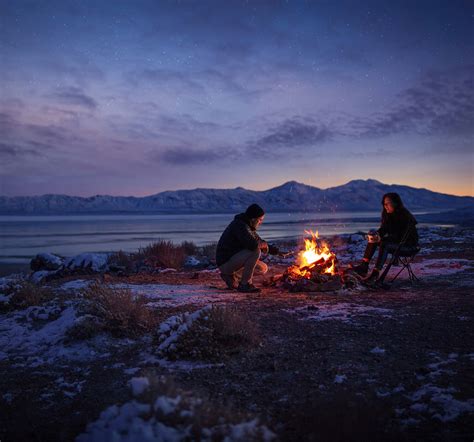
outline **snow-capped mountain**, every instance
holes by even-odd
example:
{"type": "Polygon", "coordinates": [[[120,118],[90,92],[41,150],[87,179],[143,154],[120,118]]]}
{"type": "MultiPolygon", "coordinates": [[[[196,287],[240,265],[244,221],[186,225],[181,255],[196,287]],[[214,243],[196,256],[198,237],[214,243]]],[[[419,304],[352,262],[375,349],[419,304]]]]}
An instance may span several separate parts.
{"type": "Polygon", "coordinates": [[[239,187],[234,189],[202,189],[167,191],[144,197],[127,197],[100,195],[89,197],[79,197],[52,194],[26,197],[0,197],[0,214],[68,214],[91,213],[230,213],[242,211],[250,204],[256,202],[270,212],[299,211],[315,212],[322,211],[359,211],[380,210],[383,193],[396,192],[400,194],[406,206],[411,210],[442,210],[455,209],[474,205],[474,198],[456,196],[400,185],[389,185],[370,179],[368,180],[354,180],[340,186],[322,189],[291,181],[277,187],[263,191],[253,191],[239,187]]]}

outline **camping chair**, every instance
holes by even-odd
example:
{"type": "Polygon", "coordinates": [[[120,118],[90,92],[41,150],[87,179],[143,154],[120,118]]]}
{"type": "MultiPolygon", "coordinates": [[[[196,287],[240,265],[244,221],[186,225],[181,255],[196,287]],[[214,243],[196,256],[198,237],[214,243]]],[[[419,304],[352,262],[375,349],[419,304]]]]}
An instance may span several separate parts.
{"type": "Polygon", "coordinates": [[[380,285],[384,285],[384,281],[391,267],[397,263],[401,264],[402,267],[399,271],[389,282],[390,284],[394,282],[397,277],[406,269],[408,272],[410,283],[412,283],[419,280],[414,273],[411,265],[414,259],[421,249],[417,246],[412,247],[406,246],[406,242],[412,229],[414,228],[414,225],[409,225],[403,236],[401,241],[395,251],[392,252],[392,256],[385,269],[376,282],[380,285]]]}

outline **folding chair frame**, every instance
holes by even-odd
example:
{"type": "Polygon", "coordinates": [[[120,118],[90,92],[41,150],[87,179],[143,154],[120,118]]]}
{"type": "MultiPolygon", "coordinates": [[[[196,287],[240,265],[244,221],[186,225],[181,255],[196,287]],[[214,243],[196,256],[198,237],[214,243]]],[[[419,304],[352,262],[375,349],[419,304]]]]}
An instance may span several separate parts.
{"type": "Polygon", "coordinates": [[[411,267],[411,264],[413,260],[418,252],[417,252],[411,256],[407,257],[404,257],[398,256],[399,261],[402,265],[402,267],[399,271],[390,281],[391,284],[403,271],[403,270],[407,269],[409,275],[409,279],[412,283],[416,281],[419,281],[419,279],[414,273],[411,267]]]}
{"type": "Polygon", "coordinates": [[[376,282],[378,284],[383,285],[386,277],[390,269],[394,263],[398,260],[402,265],[402,267],[398,273],[391,279],[390,284],[401,274],[403,270],[407,269],[409,275],[409,279],[411,283],[419,280],[414,273],[411,267],[411,264],[416,255],[419,253],[419,249],[412,255],[405,257],[399,255],[401,249],[405,244],[409,236],[411,230],[414,226],[410,224],[407,228],[396,250],[392,253],[392,257],[385,269],[376,282]]]}

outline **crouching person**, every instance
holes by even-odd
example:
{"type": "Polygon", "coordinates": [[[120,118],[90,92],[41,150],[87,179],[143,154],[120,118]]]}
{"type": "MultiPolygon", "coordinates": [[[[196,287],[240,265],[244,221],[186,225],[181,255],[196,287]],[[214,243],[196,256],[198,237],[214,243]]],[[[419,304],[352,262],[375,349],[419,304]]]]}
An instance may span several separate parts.
{"type": "Polygon", "coordinates": [[[253,285],[253,279],[254,273],[265,274],[268,270],[267,265],[259,259],[261,254],[270,252],[277,253],[277,249],[268,245],[265,241],[260,238],[256,231],[264,220],[264,211],[258,204],[251,204],[244,213],[236,215],[233,220],[224,231],[219,240],[216,251],[216,262],[221,272],[220,276],[224,281],[229,289],[236,289],[241,292],[260,292],[260,289],[253,285]],[[240,277],[240,283],[236,284],[240,277]]]}

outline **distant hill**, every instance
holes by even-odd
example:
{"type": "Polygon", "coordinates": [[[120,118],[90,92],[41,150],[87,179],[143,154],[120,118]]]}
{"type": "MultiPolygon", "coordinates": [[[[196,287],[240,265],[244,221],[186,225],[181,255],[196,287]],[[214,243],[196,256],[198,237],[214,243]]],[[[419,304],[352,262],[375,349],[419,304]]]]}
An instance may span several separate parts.
{"type": "Polygon", "coordinates": [[[27,197],[0,197],[0,214],[42,215],[63,214],[150,213],[236,213],[242,211],[250,204],[255,202],[261,205],[269,212],[301,211],[305,212],[350,211],[365,211],[380,210],[383,193],[396,192],[400,194],[406,206],[411,210],[450,210],[474,206],[474,198],[456,196],[400,185],[389,185],[370,179],[368,180],[353,180],[344,185],[325,189],[318,188],[292,181],[266,191],[253,191],[239,187],[234,189],[203,189],[168,191],[145,197],[128,197],[101,195],[90,197],[80,197],[52,194],[27,197]]]}

